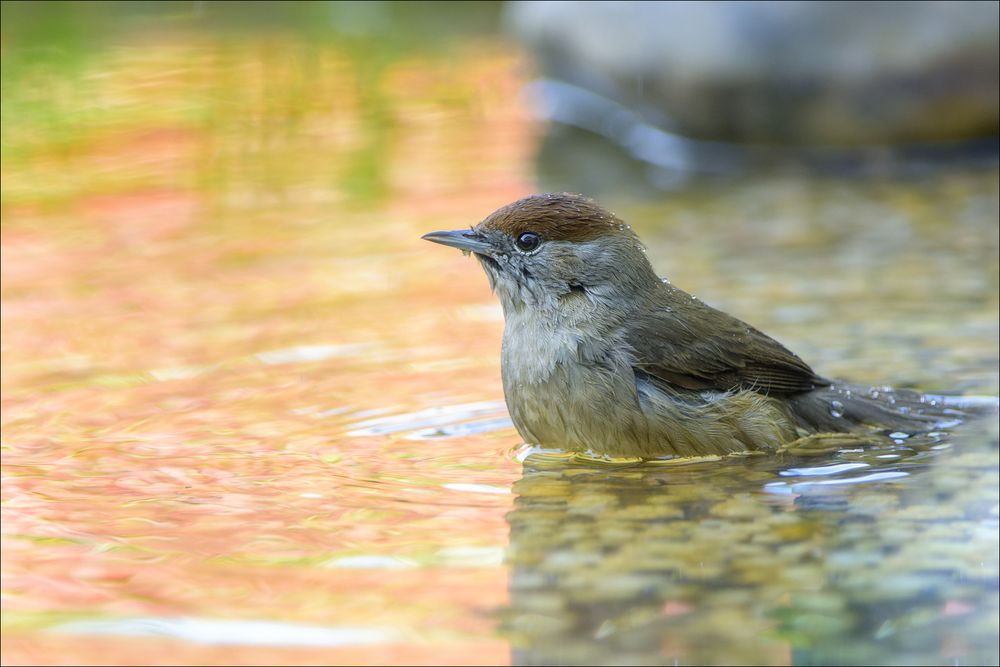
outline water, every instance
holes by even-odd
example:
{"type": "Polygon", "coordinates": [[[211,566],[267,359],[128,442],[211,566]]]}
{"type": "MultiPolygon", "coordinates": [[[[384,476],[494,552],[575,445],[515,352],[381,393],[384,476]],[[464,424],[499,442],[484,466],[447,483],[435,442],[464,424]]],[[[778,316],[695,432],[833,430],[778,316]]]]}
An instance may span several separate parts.
{"type": "Polygon", "coordinates": [[[654,466],[633,466],[612,470],[530,460],[514,489],[518,499],[511,515],[511,605],[504,615],[505,627],[514,639],[514,661],[520,664],[985,664],[996,662],[996,486],[995,451],[983,445],[985,433],[979,432],[941,454],[932,440],[915,446],[889,465],[878,458],[880,450],[844,453],[813,468],[795,467],[772,457],[654,466]]]}
{"type": "MultiPolygon", "coordinates": [[[[997,663],[997,435],[995,421],[819,457],[711,459],[636,465],[524,452],[504,412],[498,366],[501,314],[476,263],[418,238],[429,230],[461,228],[536,187],[533,158],[541,131],[520,93],[527,80],[523,57],[504,41],[454,41],[441,53],[404,51],[374,60],[359,46],[304,44],[275,37],[210,41],[176,38],[108,48],[71,72],[45,68],[5,81],[2,298],[4,660],[8,662],[247,662],[768,664],[997,663]]],[[[675,284],[775,335],[825,374],[881,387],[886,383],[976,394],[997,393],[997,173],[957,169],[910,181],[759,177],[710,182],[650,199],[601,193],[646,241],[651,262],[675,284]]]]}

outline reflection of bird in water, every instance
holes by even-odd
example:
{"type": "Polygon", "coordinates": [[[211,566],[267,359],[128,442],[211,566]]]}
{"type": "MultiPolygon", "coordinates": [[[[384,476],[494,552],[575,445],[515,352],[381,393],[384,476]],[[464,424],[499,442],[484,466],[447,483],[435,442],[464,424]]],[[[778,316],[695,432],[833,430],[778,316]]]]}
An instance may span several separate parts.
{"type": "MultiPolygon", "coordinates": [[[[913,391],[858,387],[834,382],[816,374],[805,362],[769,336],[658,278],[632,228],[590,200],[569,194],[545,194],[521,199],[493,213],[471,230],[429,233],[423,238],[476,254],[503,306],[505,323],[501,364],[507,407],[520,434],[530,443],[561,449],[627,457],[684,456],[784,449],[799,452],[832,450],[871,440],[877,432],[910,434],[939,428],[977,406],[971,400],[925,396],[913,391]]],[[[996,399],[988,398],[982,405],[995,411],[996,399]]]]}
{"type": "Polygon", "coordinates": [[[883,458],[890,449],[842,454],[836,466],[790,468],[777,457],[740,457],[698,464],[689,459],[639,465],[583,464],[562,458],[534,455],[526,459],[523,478],[514,485],[515,508],[510,514],[510,606],[502,613],[504,633],[511,639],[513,664],[884,664],[909,655],[918,663],[995,664],[996,519],[989,514],[996,502],[995,425],[950,449],[941,449],[945,441],[916,437],[891,448],[896,458],[883,458]],[[889,483],[867,482],[881,472],[909,470],[889,483]],[[779,493],[763,493],[778,483],[779,493]]]}

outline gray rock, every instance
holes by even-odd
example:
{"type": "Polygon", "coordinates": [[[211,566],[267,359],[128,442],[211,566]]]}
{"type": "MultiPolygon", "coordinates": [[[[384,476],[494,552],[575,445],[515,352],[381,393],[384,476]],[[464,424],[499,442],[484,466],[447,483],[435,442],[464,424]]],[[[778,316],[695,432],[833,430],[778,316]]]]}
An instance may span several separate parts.
{"type": "MultiPolygon", "coordinates": [[[[510,2],[505,16],[512,31],[538,55],[545,77],[617,103],[656,128],[694,140],[793,146],[865,146],[963,140],[995,136],[1000,128],[998,2],[662,2],[510,2]]],[[[606,109],[601,119],[584,101],[560,99],[564,118],[567,104],[589,117],[580,125],[622,122],[606,109]]]]}

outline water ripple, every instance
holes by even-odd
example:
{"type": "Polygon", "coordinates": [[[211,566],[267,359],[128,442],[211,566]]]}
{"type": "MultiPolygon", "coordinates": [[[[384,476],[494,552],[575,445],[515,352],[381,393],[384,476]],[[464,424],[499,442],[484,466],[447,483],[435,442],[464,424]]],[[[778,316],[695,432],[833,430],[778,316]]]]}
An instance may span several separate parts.
{"type": "Polygon", "coordinates": [[[870,467],[867,463],[856,462],[858,463],[847,463],[834,465],[805,468],[794,468],[780,472],[780,476],[822,476],[833,475],[855,469],[870,467]]]}
{"type": "Polygon", "coordinates": [[[795,493],[811,487],[848,485],[887,481],[908,477],[910,473],[899,471],[886,471],[855,477],[827,479],[789,484],[785,482],[773,482],[764,485],[765,491],[777,494],[786,494],[795,493]]]}
{"type": "Polygon", "coordinates": [[[226,645],[279,646],[308,646],[331,647],[364,644],[388,643],[402,640],[399,632],[388,628],[342,626],[326,627],[271,621],[224,620],[197,618],[144,617],[127,619],[73,621],[53,628],[56,632],[84,635],[109,635],[143,637],[168,637],[203,644],[226,645]]]}
{"type": "Polygon", "coordinates": [[[350,424],[347,436],[372,436],[433,427],[437,428],[419,431],[411,436],[415,439],[444,436],[463,435],[505,428],[510,424],[509,419],[496,418],[485,423],[479,421],[476,426],[466,424],[463,431],[462,423],[475,418],[507,411],[504,401],[481,401],[471,403],[433,407],[414,412],[374,418],[350,424]]]}

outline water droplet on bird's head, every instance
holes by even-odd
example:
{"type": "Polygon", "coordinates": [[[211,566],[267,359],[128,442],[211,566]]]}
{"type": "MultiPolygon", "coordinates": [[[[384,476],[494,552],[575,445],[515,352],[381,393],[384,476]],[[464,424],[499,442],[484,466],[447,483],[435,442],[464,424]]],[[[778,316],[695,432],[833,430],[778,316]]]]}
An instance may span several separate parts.
{"type": "Polygon", "coordinates": [[[844,411],[844,406],[842,402],[835,400],[830,403],[830,413],[834,418],[838,418],[843,417],[844,411]]]}

